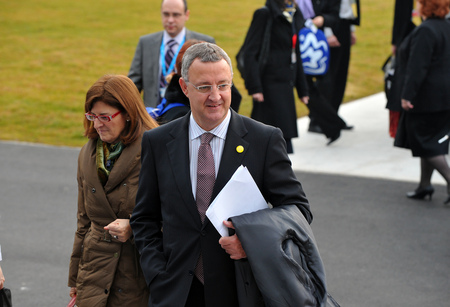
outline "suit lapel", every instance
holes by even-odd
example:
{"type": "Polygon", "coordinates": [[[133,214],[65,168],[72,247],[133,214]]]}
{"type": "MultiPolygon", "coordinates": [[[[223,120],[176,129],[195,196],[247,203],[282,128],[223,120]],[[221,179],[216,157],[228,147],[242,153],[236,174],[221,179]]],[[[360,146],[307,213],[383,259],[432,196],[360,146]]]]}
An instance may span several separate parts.
{"type": "Polygon", "coordinates": [[[190,175],[189,146],[189,126],[190,112],[182,118],[180,124],[175,126],[173,130],[169,134],[174,138],[166,144],[167,148],[172,172],[175,179],[176,185],[182,196],[184,204],[187,206],[190,213],[195,220],[199,223],[201,223],[199,214],[198,213],[195,200],[192,191],[192,187],[190,175]]]}

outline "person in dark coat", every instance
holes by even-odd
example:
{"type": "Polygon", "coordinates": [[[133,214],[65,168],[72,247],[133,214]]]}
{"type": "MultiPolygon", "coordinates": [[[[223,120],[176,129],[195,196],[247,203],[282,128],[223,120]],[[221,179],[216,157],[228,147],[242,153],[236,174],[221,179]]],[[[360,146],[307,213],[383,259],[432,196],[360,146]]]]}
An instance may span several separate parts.
{"type": "Polygon", "coordinates": [[[298,137],[297,124],[297,115],[293,90],[295,86],[299,97],[304,103],[308,103],[308,91],[298,45],[298,40],[293,42],[293,37],[297,35],[304,23],[302,15],[293,3],[288,4],[283,0],[267,0],[265,8],[261,8],[255,11],[247,36],[249,38],[244,60],[245,64],[244,76],[246,89],[253,99],[253,109],[250,117],[254,119],[281,129],[288,147],[288,154],[293,152],[291,139],[298,137]],[[269,19],[273,20],[271,29],[269,51],[266,64],[262,72],[259,68],[259,52],[262,46],[266,23],[269,19]]]}
{"type": "MultiPolygon", "coordinates": [[[[342,130],[349,130],[354,127],[348,126],[345,122],[338,114],[319,87],[318,80],[324,76],[313,76],[307,75],[307,82],[309,90],[309,101],[308,106],[309,110],[310,124],[308,130],[309,132],[320,133],[324,134],[329,140],[328,145],[336,141],[340,136],[342,130]]],[[[339,21],[340,0],[296,0],[305,19],[311,19],[312,23],[318,28],[322,30],[326,27],[334,29],[339,21]]]]}
{"type": "MultiPolygon", "coordinates": [[[[396,60],[398,48],[406,37],[413,31],[416,26],[417,25],[413,22],[413,17],[415,13],[414,4],[415,0],[396,0],[395,4],[391,45],[392,52],[391,59],[394,70],[394,74],[389,82],[388,90],[386,93],[387,100],[386,107],[389,111],[389,133],[391,137],[395,138],[402,109],[401,104],[401,89],[404,79],[403,80],[404,73],[396,60]]],[[[414,21],[419,24],[418,18],[414,18],[414,21]]]]}
{"type": "MultiPolygon", "coordinates": [[[[183,56],[181,87],[190,101],[191,112],[181,118],[144,133],[142,144],[142,168],[140,174],[136,206],[130,218],[136,244],[141,256],[141,263],[150,291],[151,307],[193,306],[222,307],[238,306],[235,267],[235,260],[246,257],[237,235],[222,237],[204,213],[207,206],[199,206],[199,199],[203,199],[207,205],[219,194],[235,172],[242,165],[246,167],[266,200],[275,207],[283,205],[298,207],[309,223],[313,220],[308,201],[300,183],[293,172],[281,130],[261,123],[230,110],[233,70],[230,58],[219,46],[209,43],[192,45],[183,56]],[[201,139],[204,134],[213,137],[208,146],[205,142],[203,147],[210,147],[212,164],[210,196],[205,196],[201,187],[202,170],[201,139]]],[[[232,229],[232,222],[224,222],[224,226],[232,229]]]]}
{"type": "Polygon", "coordinates": [[[434,190],[431,184],[431,176],[435,169],[443,176],[447,183],[448,196],[445,203],[450,203],[450,169],[445,157],[448,153],[449,147],[449,140],[444,137],[450,133],[450,21],[446,20],[445,16],[449,11],[450,0],[417,0],[418,10],[424,21],[404,41],[399,48],[398,53],[399,64],[405,72],[401,95],[401,103],[403,110],[394,144],[394,146],[411,149],[413,157],[420,157],[421,167],[421,176],[418,188],[414,191],[406,193],[408,198],[423,199],[429,195],[430,200],[434,190]]]}

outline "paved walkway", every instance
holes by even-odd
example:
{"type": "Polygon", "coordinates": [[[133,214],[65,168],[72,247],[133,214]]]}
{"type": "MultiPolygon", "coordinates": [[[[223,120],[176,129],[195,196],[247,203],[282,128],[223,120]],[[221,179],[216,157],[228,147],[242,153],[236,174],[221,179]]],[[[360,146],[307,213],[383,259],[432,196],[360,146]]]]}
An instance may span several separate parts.
{"type": "MultiPolygon", "coordinates": [[[[409,150],[394,147],[388,132],[388,111],[385,107],[386,103],[385,93],[379,93],[368,97],[342,105],[339,112],[342,118],[350,125],[355,125],[354,131],[343,131],[340,138],[330,146],[326,146],[327,140],[323,135],[308,132],[309,118],[305,117],[298,120],[298,128],[300,137],[293,140],[294,152],[291,156],[294,170],[320,173],[339,174],[355,176],[417,182],[420,177],[419,158],[413,158],[409,150]]],[[[445,184],[444,179],[436,171],[431,179],[434,184],[445,184]]]]}
{"type": "MultiPolygon", "coordinates": [[[[394,148],[387,132],[387,112],[384,108],[384,94],[378,94],[342,106],[341,114],[349,124],[355,125],[354,131],[344,132],[340,140],[327,147],[325,136],[307,133],[308,118],[298,120],[301,137],[294,141],[295,153],[291,156],[296,174],[305,189],[314,217],[312,227],[326,268],[329,291],[343,307],[414,306],[447,306],[450,299],[448,288],[450,272],[449,260],[450,208],[442,204],[446,194],[444,185],[436,184],[436,192],[431,201],[417,201],[406,199],[404,192],[414,187],[419,177],[418,159],[413,159],[408,151],[394,148]]],[[[3,254],[2,267],[6,277],[6,286],[12,289],[14,306],[65,306],[69,300],[67,282],[68,267],[76,223],[77,186],[76,179],[76,164],[79,148],[59,147],[0,141],[0,242],[3,254]]],[[[437,173],[432,180],[439,184],[442,179],[437,173]]]]}

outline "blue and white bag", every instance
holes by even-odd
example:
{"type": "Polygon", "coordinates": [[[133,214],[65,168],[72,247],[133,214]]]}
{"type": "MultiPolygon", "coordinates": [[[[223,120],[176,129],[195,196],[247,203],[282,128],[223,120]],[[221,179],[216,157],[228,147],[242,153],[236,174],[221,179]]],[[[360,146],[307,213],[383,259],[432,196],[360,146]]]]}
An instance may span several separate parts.
{"type": "Polygon", "coordinates": [[[305,23],[305,27],[299,31],[299,43],[304,72],[305,74],[314,76],[323,75],[327,72],[329,65],[330,52],[328,43],[325,34],[312,23],[311,19],[308,19],[305,23]]]}

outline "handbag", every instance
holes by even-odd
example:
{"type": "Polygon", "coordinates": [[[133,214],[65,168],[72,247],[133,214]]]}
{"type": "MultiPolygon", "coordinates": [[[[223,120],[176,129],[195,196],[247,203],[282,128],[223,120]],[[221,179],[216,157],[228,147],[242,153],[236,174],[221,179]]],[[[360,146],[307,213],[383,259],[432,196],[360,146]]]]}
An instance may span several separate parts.
{"type": "MultiPolygon", "coordinates": [[[[258,59],[259,69],[261,75],[267,62],[269,54],[270,41],[271,31],[273,20],[272,15],[271,17],[269,11],[269,17],[266,24],[262,43],[261,48],[258,59]]],[[[246,49],[248,48],[248,42],[249,38],[247,33],[246,37],[243,44],[238,52],[236,56],[237,68],[241,75],[242,79],[246,80],[245,79],[245,63],[244,61],[246,49]]],[[[269,10],[265,5],[262,9],[269,10]]]]}
{"type": "Polygon", "coordinates": [[[329,46],[325,35],[322,30],[318,29],[309,18],[305,23],[305,26],[299,32],[299,45],[304,73],[308,75],[316,76],[323,75],[327,72],[329,66],[330,54],[329,46]]]}
{"type": "Polygon", "coordinates": [[[390,54],[382,66],[382,70],[384,73],[384,89],[386,96],[387,99],[389,99],[391,94],[391,89],[393,84],[395,73],[395,56],[391,55],[390,54]]]}
{"type": "Polygon", "coordinates": [[[12,300],[11,293],[10,289],[6,288],[4,288],[0,290],[0,297],[2,305],[0,306],[7,307],[12,307],[12,300]]]}
{"type": "Polygon", "coordinates": [[[74,295],[69,302],[67,306],[68,307],[75,307],[76,305],[76,295],[74,295]]]}

